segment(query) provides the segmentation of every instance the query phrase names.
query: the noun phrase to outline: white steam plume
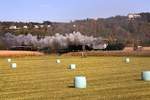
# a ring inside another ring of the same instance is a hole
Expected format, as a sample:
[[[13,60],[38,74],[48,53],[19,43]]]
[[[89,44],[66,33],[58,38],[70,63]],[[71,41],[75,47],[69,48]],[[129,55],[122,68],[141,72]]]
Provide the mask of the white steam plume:
[[[34,46],[36,48],[41,48],[48,47],[54,49],[59,49],[57,48],[61,49],[66,48],[70,45],[89,45],[89,46],[94,44],[97,41],[101,41],[102,39],[101,37],[97,38],[93,37],[94,36],[89,36],[83,35],[79,32],[75,32],[73,33],[62,35],[58,33],[53,36],[45,36],[44,38],[38,39],[37,36],[34,36],[30,34],[26,35],[21,35],[15,36],[17,35],[13,35],[10,33],[6,33],[4,37],[4,40],[5,42],[9,47],[14,46],[22,46],[20,45]]]

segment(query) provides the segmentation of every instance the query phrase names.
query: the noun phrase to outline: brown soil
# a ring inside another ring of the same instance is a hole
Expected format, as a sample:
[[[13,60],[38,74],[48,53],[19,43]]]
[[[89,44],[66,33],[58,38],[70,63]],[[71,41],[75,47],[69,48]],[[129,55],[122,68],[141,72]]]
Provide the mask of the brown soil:
[[[4,50],[0,50],[0,57],[16,57],[29,56],[40,56],[45,55],[43,53],[31,51],[14,51]]]
[[[150,57],[150,47],[146,47],[141,51],[134,51],[130,48],[126,48],[125,50],[119,51],[88,51],[84,52],[84,56],[145,56]],[[66,56],[83,56],[82,52],[72,52],[64,54]]]

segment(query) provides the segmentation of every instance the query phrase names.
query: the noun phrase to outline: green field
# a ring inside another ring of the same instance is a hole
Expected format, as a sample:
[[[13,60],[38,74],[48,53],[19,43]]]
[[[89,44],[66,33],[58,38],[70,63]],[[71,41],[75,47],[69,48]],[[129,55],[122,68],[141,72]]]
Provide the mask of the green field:
[[[132,61],[128,64],[124,62],[124,57],[89,57],[85,58],[77,57],[68,57],[60,56],[62,57],[50,56],[42,56],[38,57],[31,57],[17,58],[13,58],[13,61],[17,63],[17,69],[12,69],[9,64],[6,58],[0,58],[0,100],[150,100],[150,82],[146,82],[141,80],[141,72],[144,70],[150,70],[150,57],[130,57]],[[87,89],[78,89],[74,88],[73,80],[76,75],[82,75],[86,76],[87,80]],[[72,63],[77,64],[77,70],[69,70],[68,65]],[[61,60],[60,64],[55,64],[57,57]]]

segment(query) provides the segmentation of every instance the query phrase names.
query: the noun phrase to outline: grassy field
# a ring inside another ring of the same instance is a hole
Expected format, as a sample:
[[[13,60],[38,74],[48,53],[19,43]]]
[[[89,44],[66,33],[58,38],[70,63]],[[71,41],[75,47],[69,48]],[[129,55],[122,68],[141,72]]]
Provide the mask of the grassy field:
[[[0,58],[0,100],[150,100],[150,82],[146,82],[141,80],[141,72],[144,70],[150,70],[150,57],[130,57],[132,61],[128,64],[124,62],[124,57],[87,57],[87,58],[63,56],[59,57],[53,56],[40,56],[36,57],[13,58],[13,62],[17,62],[17,68],[12,70],[9,63],[8,63],[6,58]],[[74,88],[73,80],[76,75],[83,75],[87,77],[87,89],[78,89]],[[68,65],[72,63],[77,64],[77,70],[69,70]],[[55,62],[58,57],[61,61],[60,65],[55,63]]]

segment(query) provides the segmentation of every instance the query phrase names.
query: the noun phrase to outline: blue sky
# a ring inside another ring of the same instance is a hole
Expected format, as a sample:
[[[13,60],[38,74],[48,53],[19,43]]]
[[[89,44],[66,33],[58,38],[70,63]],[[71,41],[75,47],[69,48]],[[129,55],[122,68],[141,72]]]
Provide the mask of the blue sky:
[[[40,22],[44,20],[47,20],[60,22],[64,22],[77,19],[94,18],[104,18],[113,16],[118,15],[126,15],[129,13],[148,12],[150,12],[150,0],[1,0],[0,3],[0,21],[36,21]]]

